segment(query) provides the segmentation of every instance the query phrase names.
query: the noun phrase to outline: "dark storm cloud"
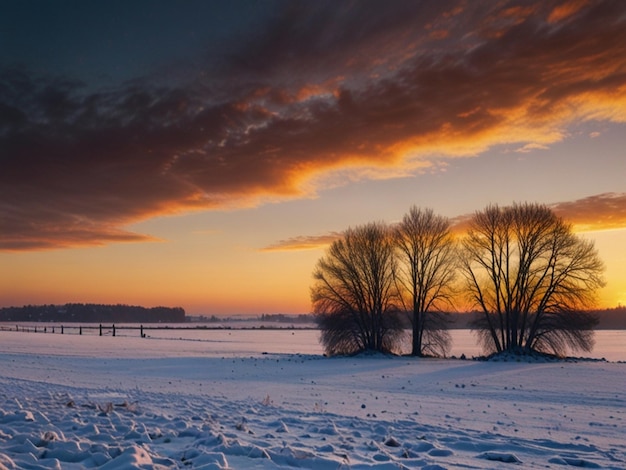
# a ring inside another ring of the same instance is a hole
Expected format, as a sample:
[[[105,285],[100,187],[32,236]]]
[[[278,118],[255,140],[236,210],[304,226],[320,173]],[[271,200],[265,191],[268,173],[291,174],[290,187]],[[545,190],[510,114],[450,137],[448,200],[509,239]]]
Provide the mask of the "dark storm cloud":
[[[29,67],[6,67],[0,74],[0,250],[19,250],[53,248],[151,239],[125,230],[124,226],[153,216],[195,210],[256,204],[264,199],[302,197],[311,193],[309,182],[331,171],[370,166],[383,171],[416,164],[406,157],[434,152],[451,155],[471,154],[500,143],[548,143],[559,139],[561,126],[578,119],[626,120],[626,6],[620,2],[528,3],[444,2],[357,3],[278,2],[245,34],[239,29],[227,44],[206,46],[209,52],[194,61],[100,89],[71,77],[34,74]]]

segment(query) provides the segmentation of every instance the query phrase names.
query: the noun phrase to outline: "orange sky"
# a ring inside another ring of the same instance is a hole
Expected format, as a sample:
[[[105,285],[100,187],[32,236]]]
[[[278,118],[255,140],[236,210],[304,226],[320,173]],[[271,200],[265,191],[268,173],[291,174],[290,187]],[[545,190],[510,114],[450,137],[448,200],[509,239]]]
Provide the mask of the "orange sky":
[[[606,265],[607,286],[600,294],[600,306],[626,305],[626,157],[626,5],[620,1],[442,2],[381,4],[275,1],[268,9],[249,2],[193,2],[175,10],[166,2],[134,2],[129,8],[98,1],[87,5],[14,5],[0,21],[7,47],[0,55],[0,126],[0,306],[46,303],[92,302],[182,306],[190,313],[308,313],[311,273],[327,242],[349,226],[376,220],[398,221],[413,203],[452,218],[462,218],[488,205],[527,201],[549,204],[581,234],[594,240]]]

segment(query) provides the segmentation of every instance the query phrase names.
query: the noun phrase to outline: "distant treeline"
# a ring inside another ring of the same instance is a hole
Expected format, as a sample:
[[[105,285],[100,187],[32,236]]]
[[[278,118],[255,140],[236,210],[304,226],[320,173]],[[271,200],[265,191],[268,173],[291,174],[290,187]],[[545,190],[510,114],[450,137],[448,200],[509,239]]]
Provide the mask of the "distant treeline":
[[[593,311],[599,316],[599,322],[598,329],[626,329],[626,307],[622,306],[610,309]]]
[[[603,329],[607,330],[614,329],[626,329],[626,307],[620,306],[612,309],[596,310],[590,312],[598,317],[599,323],[596,329]],[[465,329],[470,327],[469,324],[471,320],[475,318],[476,313],[451,313],[449,318],[452,322],[450,327],[456,329]]]
[[[47,305],[0,308],[0,322],[19,322],[116,323],[181,323],[190,320],[216,322],[235,319],[218,317],[214,315],[210,317],[204,317],[186,318],[184,309],[179,307],[161,307],[147,308],[139,306],[119,305],[84,304],[67,304],[63,305]],[[592,312],[600,318],[598,329],[626,329],[626,307],[620,306],[612,309],[598,310]],[[256,319],[267,322],[290,323],[309,323],[314,321],[312,314],[289,315],[285,314],[263,314]],[[475,314],[471,313],[452,313],[448,316],[451,321],[450,328],[461,329],[469,328],[469,323]],[[247,318],[237,320],[248,321],[254,317]]]
[[[120,305],[84,304],[66,304],[64,305],[44,305],[0,308],[0,321],[9,322],[59,322],[76,323],[80,322],[89,323],[179,323],[185,321],[185,312],[183,308],[177,307],[173,308],[167,307],[161,307],[147,308],[139,306]]]
[[[599,323],[596,329],[626,329],[626,307],[621,306],[613,309],[597,310],[591,312],[599,317]],[[294,315],[274,314],[264,314],[259,317],[260,321],[273,322],[304,323],[313,322],[313,317],[309,314]],[[456,329],[466,329],[470,328],[470,321],[476,317],[476,313],[468,312],[459,313],[455,312],[448,315],[449,324],[449,328]],[[406,327],[409,328],[408,317]]]
[[[276,314],[263,314],[260,316],[260,320],[266,322],[292,323],[310,323],[314,321],[311,315],[304,314],[298,315]]]

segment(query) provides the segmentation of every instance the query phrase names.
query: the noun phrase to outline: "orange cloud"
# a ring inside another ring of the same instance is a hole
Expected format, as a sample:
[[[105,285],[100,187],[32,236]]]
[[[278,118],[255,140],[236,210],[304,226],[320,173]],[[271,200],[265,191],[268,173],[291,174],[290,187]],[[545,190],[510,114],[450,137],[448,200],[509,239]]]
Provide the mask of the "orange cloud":
[[[115,227],[98,226],[96,230],[91,231],[82,229],[75,230],[69,229],[64,229],[60,231],[56,227],[47,231],[38,238],[34,236],[30,237],[2,237],[2,247],[3,251],[11,252],[67,248],[72,248],[82,246],[103,246],[112,243],[120,243],[153,242],[162,241],[154,237],[120,230]]]
[[[555,213],[573,225],[577,232],[609,230],[616,229],[626,229],[626,193],[604,193],[573,201],[556,203],[550,206]],[[283,240],[262,249],[261,251],[291,251],[324,248],[343,236],[338,231],[323,235],[308,236],[304,235]],[[468,227],[474,214],[464,214],[450,219],[451,228],[452,232],[458,235],[463,234]]]
[[[315,249],[324,248],[329,245],[334,241],[341,238],[342,234],[337,232],[332,232],[328,234],[311,236],[300,236],[278,241],[277,243],[268,246],[261,249],[261,251],[267,252],[280,251],[297,251]]]
[[[553,8],[549,15],[548,20],[549,23],[553,23],[561,21],[575,14],[583,8],[589,3],[588,0],[571,0],[562,3],[559,5]]]
[[[626,228],[626,193],[605,193],[574,201],[557,203],[551,206],[555,213],[574,225],[575,229],[580,232],[589,231],[595,231]]]
[[[42,77],[17,68],[0,71],[0,250],[28,250],[129,241],[147,241],[150,237],[125,231],[124,226],[157,215],[197,210],[250,206],[266,201],[310,196],[339,174],[351,179],[405,175],[431,164],[438,156],[473,156],[495,145],[514,144],[522,149],[539,148],[563,139],[569,123],[592,120],[626,122],[626,4],[615,2],[557,4],[537,1],[522,8],[467,2],[441,5],[412,2],[369,8],[359,3],[328,9],[315,2],[279,11],[270,25],[235,43],[241,46],[216,59],[209,84],[205,75],[164,86],[151,85],[150,77],[97,91],[69,79]],[[446,31],[446,36],[430,37],[431,31]]]
[[[556,203],[549,206],[558,216],[563,218],[566,222],[572,224],[575,231],[580,232],[620,229],[626,229],[626,193],[603,193],[576,200]],[[466,230],[473,214],[464,214],[451,219],[452,228],[455,233],[462,233]]]
[[[520,153],[527,153],[531,152],[535,150],[546,150],[550,147],[537,143],[532,142],[534,143],[529,143],[515,150],[515,152]]]
[[[440,40],[449,37],[449,31],[443,29],[439,29],[433,31],[429,33],[429,37],[433,39]]]

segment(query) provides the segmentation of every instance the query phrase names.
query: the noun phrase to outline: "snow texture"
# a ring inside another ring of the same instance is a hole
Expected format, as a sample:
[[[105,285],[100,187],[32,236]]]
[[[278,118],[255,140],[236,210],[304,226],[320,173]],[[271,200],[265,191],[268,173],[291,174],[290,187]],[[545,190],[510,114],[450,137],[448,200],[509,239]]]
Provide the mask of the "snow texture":
[[[161,342],[133,337],[83,337],[66,335],[59,344],[58,336],[0,332],[0,469],[266,469],[289,468],[320,469],[507,469],[626,468],[626,363],[579,361],[478,361],[423,359],[374,355],[346,358],[328,358],[315,354],[279,354],[266,351],[220,354],[219,345],[189,352],[184,341]]]

